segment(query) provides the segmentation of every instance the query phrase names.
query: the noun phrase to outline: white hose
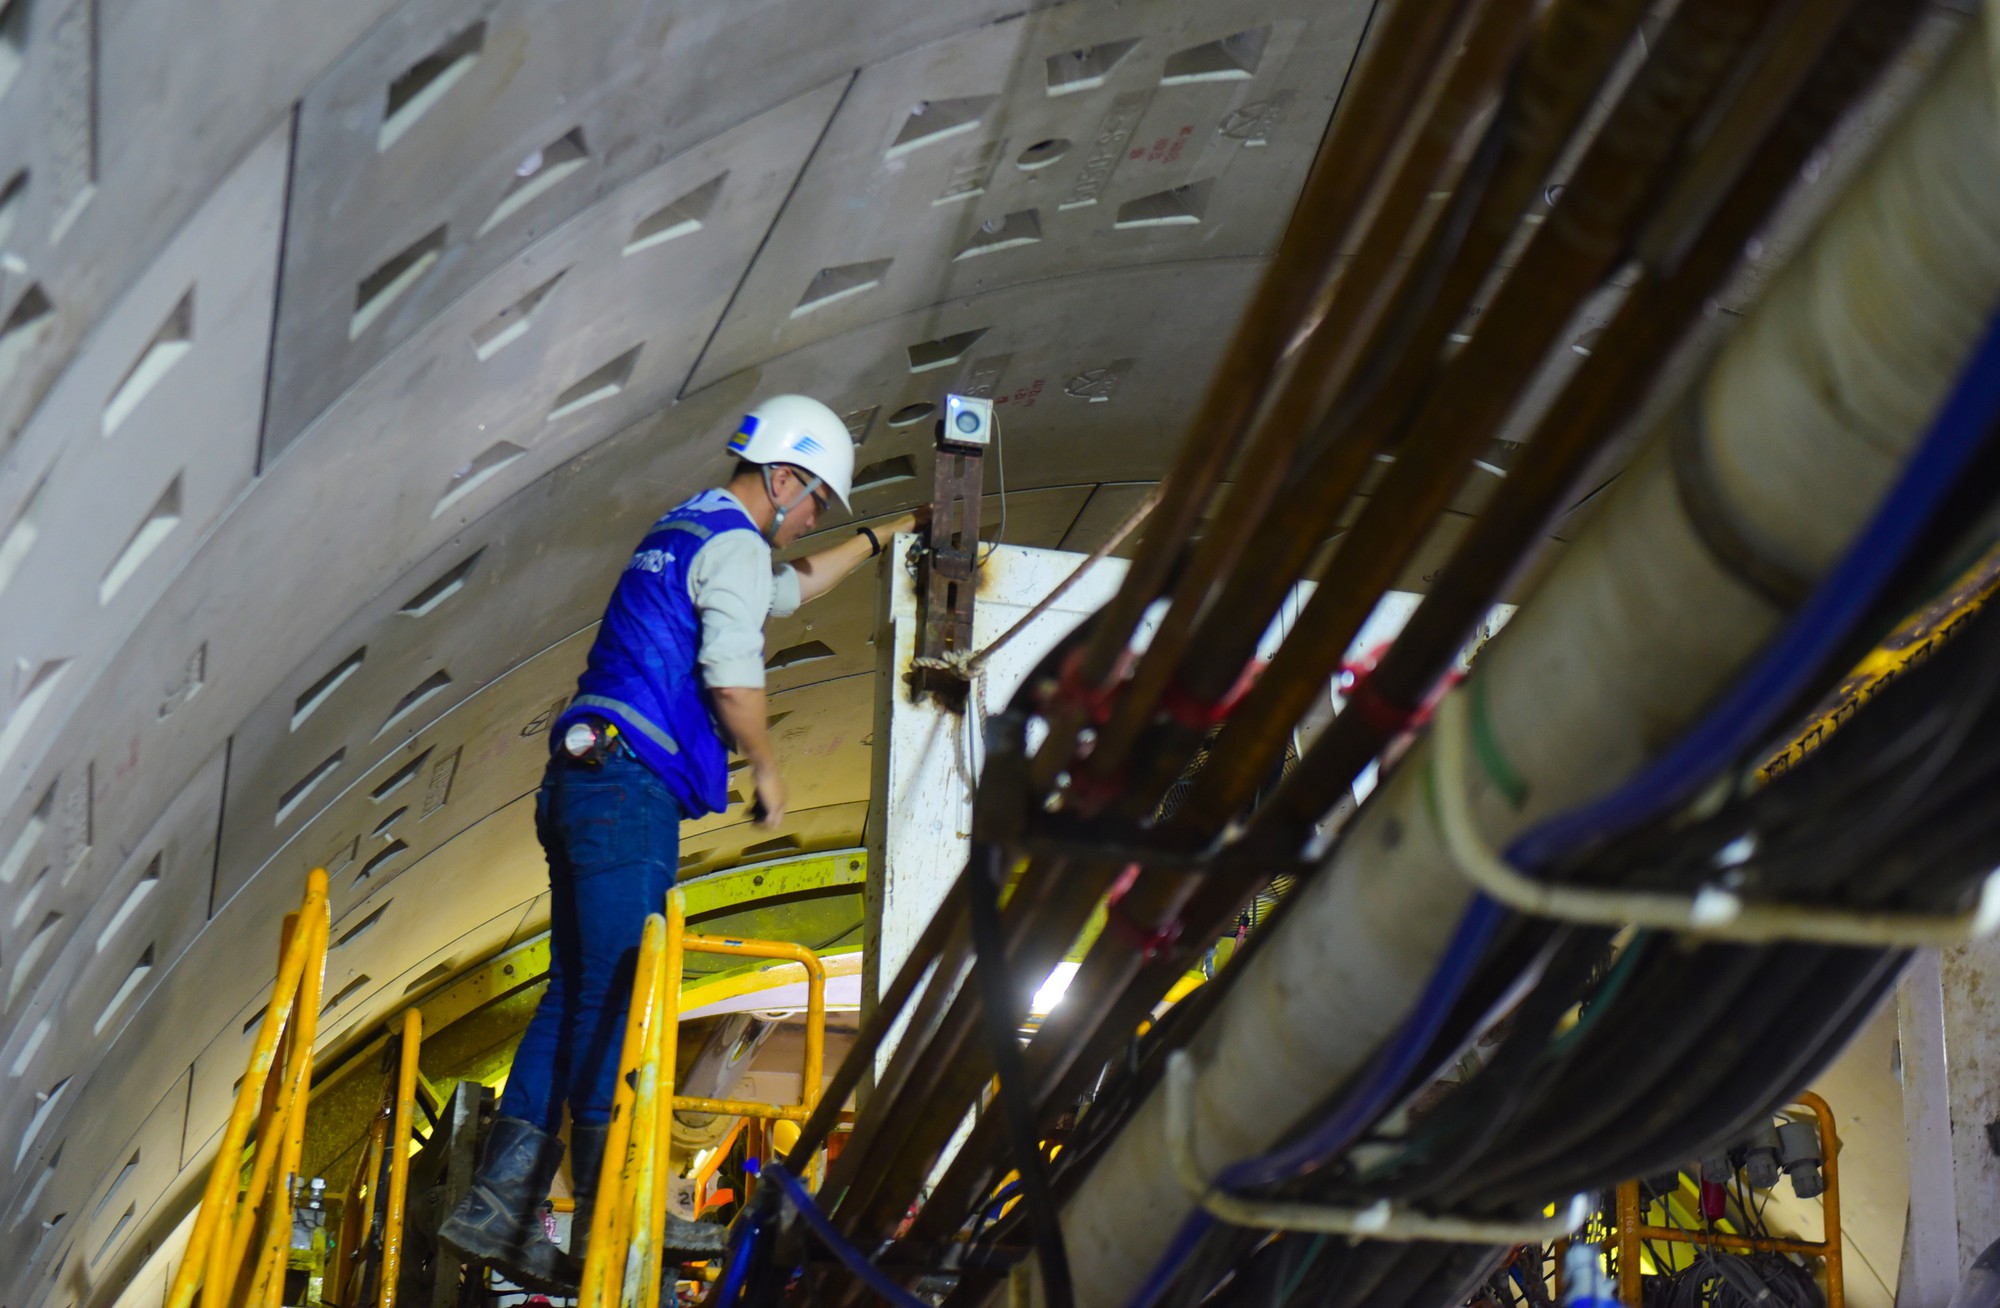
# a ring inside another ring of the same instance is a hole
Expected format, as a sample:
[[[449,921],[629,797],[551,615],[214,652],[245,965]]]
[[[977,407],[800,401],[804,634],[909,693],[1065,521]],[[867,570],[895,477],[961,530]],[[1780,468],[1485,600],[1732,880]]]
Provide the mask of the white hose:
[[[1804,250],[1726,345],[1676,421],[1698,416],[1717,498],[1740,537],[1781,568],[1808,582],[1823,573],[1877,502],[2000,300],[2000,124],[1984,40],[1966,39]],[[1477,667],[1492,731],[1527,796],[1516,810],[1483,773],[1471,778],[1472,814],[1490,842],[1605,791],[1666,745],[1779,627],[1781,609],[1720,564],[1686,515],[1661,427],[1648,450]],[[1422,797],[1423,757],[1408,758],[1366,808],[1326,872],[1307,887],[1195,1038],[1194,1153],[1204,1175],[1267,1150],[1360,1066],[1410,1008],[1469,898]],[[1062,1213],[1080,1308],[1117,1308],[1142,1282],[1191,1208],[1160,1145],[1166,1110],[1157,1092],[1141,1105]]]

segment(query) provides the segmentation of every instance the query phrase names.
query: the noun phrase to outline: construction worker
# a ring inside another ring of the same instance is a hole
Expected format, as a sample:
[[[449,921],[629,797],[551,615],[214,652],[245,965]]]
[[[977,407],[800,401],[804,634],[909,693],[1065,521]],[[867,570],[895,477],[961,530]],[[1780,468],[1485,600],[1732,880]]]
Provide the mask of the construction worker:
[[[439,1228],[443,1241],[532,1289],[572,1289],[591,1220],[643,921],[662,908],[678,867],[678,824],[725,808],[731,744],[749,764],[756,822],[775,830],[786,814],[786,788],[767,734],[763,624],[824,593],[880,550],[882,540],[917,523],[909,514],[790,564],[773,567],[772,552],[815,528],[834,500],[847,507],[855,456],[849,432],[832,409],[810,397],[780,394],[749,412],[728,447],[739,460],[727,484],[685,500],[652,525],[616,584],[575,696],[551,729],[551,756],[538,797],[535,824],[551,870],[551,965],[548,986],[518,1048],[469,1192]],[[558,1132],[565,1102],[571,1117],[571,1168],[577,1195],[569,1259],[544,1235],[538,1212],[564,1155]],[[668,1247],[695,1247],[722,1228],[682,1222],[669,1234]]]

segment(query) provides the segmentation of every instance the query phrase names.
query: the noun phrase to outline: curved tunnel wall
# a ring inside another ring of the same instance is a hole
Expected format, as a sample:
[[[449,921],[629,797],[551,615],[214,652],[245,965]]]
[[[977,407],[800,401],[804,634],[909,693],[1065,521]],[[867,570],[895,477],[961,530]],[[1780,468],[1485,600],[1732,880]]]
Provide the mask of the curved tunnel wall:
[[[806,389],[850,415],[864,469],[863,518],[924,498],[928,425],[915,407],[954,387],[1004,396],[1008,540],[1089,547],[1161,472],[1288,214],[1370,13],[1366,1],[1127,5],[765,1],[701,7],[522,0],[298,5],[262,0],[0,0],[0,1078],[0,1305],[108,1303],[178,1217],[222,1122],[269,979],[277,923],[314,864],[335,873],[324,1046],[330,1053],[431,981],[537,929],[542,867],[519,802],[536,784],[548,711],[567,694],[610,579],[649,518],[721,471],[720,435],[755,394]],[[773,625],[773,710],[800,809],[774,851],[858,843],[865,801],[872,594]],[[771,853],[734,812],[688,829],[690,871]]]

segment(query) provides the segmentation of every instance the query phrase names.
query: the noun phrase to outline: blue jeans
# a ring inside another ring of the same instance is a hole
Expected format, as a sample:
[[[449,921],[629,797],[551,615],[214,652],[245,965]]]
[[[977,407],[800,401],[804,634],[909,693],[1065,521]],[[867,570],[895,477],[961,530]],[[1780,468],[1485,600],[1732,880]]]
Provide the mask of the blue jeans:
[[[522,1119],[552,1134],[558,1131],[565,1101],[576,1124],[596,1127],[609,1121],[639,945],[646,915],[662,911],[677,872],[680,807],[656,775],[636,758],[620,751],[593,769],[557,760],[549,764],[536,804],[536,828],[549,863],[551,896],[551,963],[547,988],[518,1047],[498,1111],[501,1116]]]

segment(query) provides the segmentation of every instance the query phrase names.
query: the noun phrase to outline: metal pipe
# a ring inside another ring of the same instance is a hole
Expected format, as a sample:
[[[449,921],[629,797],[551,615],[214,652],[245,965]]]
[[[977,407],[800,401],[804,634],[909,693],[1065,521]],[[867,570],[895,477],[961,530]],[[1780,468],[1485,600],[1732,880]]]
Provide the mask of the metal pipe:
[[[1875,505],[2000,298],[2000,151],[1991,72],[1976,41],[1967,40],[1885,140],[1879,156],[1714,360],[1697,390],[1704,439],[1722,503],[1764,549],[1810,577],[1824,571]],[[1488,841],[1585,801],[1639,769],[1648,753],[1697,713],[1777,627],[1782,612],[1712,552],[1680,496],[1663,429],[1473,671],[1484,687],[1487,735],[1505,754],[1494,764],[1522,783],[1515,806],[1482,768],[1473,810]],[[1205,1169],[1260,1154],[1294,1124],[1272,1102],[1315,1104],[1353,1073],[1409,1009],[1470,895],[1448,861],[1424,793],[1421,743],[1357,817],[1321,875],[1302,887],[1189,1045],[1201,1068],[1195,1102]],[[1162,1109],[1157,1092],[1140,1105],[1063,1210],[1084,1308],[1113,1304],[1142,1278],[1188,1210],[1155,1147]]]
[[[389,1181],[383,1240],[380,1308],[395,1308],[402,1249],[402,1240],[409,1179],[409,1145],[415,1112],[415,1089],[422,1035],[422,1014],[417,1008],[410,1008],[403,1017],[393,1116],[388,1138],[394,1142],[390,1158]]]

